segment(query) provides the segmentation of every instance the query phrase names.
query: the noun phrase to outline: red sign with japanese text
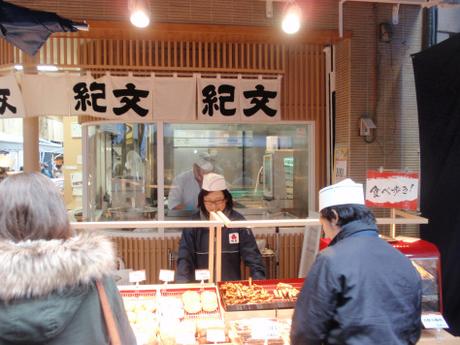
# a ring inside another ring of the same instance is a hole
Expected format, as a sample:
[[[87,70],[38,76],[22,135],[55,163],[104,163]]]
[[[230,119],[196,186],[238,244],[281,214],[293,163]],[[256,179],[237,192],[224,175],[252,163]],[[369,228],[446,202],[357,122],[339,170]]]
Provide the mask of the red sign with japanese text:
[[[419,177],[418,172],[402,172],[386,171],[382,172],[371,170],[369,170],[367,174],[366,189],[366,205],[370,207],[395,208],[414,210],[418,209],[417,208]]]

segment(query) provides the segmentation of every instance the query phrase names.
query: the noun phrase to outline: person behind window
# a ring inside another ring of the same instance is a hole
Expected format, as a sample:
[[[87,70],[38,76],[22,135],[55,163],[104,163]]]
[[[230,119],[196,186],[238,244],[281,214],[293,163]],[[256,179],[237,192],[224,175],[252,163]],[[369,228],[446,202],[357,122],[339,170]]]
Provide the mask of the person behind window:
[[[224,228],[222,230],[222,281],[241,280],[241,260],[250,268],[252,279],[265,279],[265,268],[253,234],[250,229],[236,228]],[[195,280],[195,269],[208,269],[209,230],[205,229],[184,229],[180,241],[176,273],[176,282],[191,282]],[[200,210],[193,219],[209,220],[210,212],[222,211],[230,220],[244,220],[243,216],[234,210],[232,196],[228,190],[223,176],[211,172],[203,177],[203,185],[198,197],[198,205]]]
[[[64,160],[62,153],[54,158],[54,162],[53,166],[52,173],[53,178],[59,178],[63,177],[63,173],[62,168]]]
[[[174,178],[171,189],[168,196],[168,209],[173,210],[191,210],[196,211],[197,209],[198,195],[200,191],[203,180],[203,176],[213,171],[214,168],[212,156],[202,151],[198,156],[191,169],[181,173]]]
[[[40,172],[44,175],[50,178],[52,178],[53,177],[48,167],[48,164],[46,162],[42,162],[41,164],[41,168]]]
[[[373,213],[364,206],[364,197],[362,185],[347,179],[336,184],[322,189],[319,194],[320,220],[325,236],[332,239],[328,248],[320,253],[307,276],[303,287],[296,304],[292,321],[291,338],[291,345],[332,344],[360,344],[364,345],[377,344],[414,344],[419,340],[421,329],[421,278],[409,259],[378,236],[378,231]]]
[[[75,234],[70,227],[65,206],[62,198],[52,181],[40,173],[22,173],[6,178],[0,185],[0,277],[0,344],[46,344],[50,345],[67,344],[110,344],[95,282],[101,282],[106,292],[123,345],[136,344],[136,340],[129,324],[121,298],[112,276],[115,264],[115,256],[112,242],[102,237],[88,233]]]

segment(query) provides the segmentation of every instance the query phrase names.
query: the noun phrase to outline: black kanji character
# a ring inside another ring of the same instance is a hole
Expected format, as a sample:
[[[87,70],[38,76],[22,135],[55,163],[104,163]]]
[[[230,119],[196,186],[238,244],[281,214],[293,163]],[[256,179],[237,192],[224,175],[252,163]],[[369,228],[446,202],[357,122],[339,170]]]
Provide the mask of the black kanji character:
[[[98,105],[98,99],[105,99],[106,97],[106,87],[104,83],[100,83],[94,82],[90,84],[91,96],[92,106],[94,111],[104,113],[102,112],[106,112],[107,107],[105,106]],[[94,91],[101,91],[99,92],[92,92]]]
[[[139,106],[138,103],[141,99],[141,98],[145,98],[149,95],[149,91],[145,90],[137,90],[133,83],[126,84],[126,89],[121,89],[113,90],[114,96],[118,98],[121,97],[120,102],[124,103],[125,105],[121,107],[117,108],[113,108],[114,113],[117,115],[122,115],[127,112],[131,109],[139,115],[139,116],[144,117],[148,114],[148,109],[145,109]]]
[[[8,96],[10,96],[11,93],[9,89],[0,89],[0,115],[2,115],[5,113],[6,109],[8,109],[13,113],[15,114],[17,110],[17,108],[7,102]]]
[[[225,103],[230,102],[234,102],[234,99],[235,87],[231,85],[226,84],[222,84],[224,85],[219,86],[218,91],[219,95],[219,105],[221,114],[225,116],[231,116],[235,115],[236,111],[236,108],[230,109],[226,109],[225,104]],[[229,94],[226,96],[220,96],[223,94]]]
[[[207,114],[212,117],[214,113],[214,110],[219,110],[219,106],[216,104],[218,100],[216,96],[217,94],[214,85],[208,85],[202,89],[202,94],[204,98],[202,101],[205,104],[202,111],[202,114],[205,115]]]
[[[373,186],[370,190],[370,194],[371,192],[374,198],[378,198],[379,196],[379,191],[380,191],[378,187],[377,186]]]
[[[254,115],[257,111],[261,110],[267,115],[271,117],[275,116],[278,111],[267,106],[270,98],[272,99],[277,96],[277,91],[265,91],[264,86],[260,84],[255,86],[256,90],[246,91],[243,92],[244,97],[248,99],[252,98],[250,103],[255,105],[251,108],[242,110],[247,117]]]
[[[91,101],[88,99],[90,98],[89,91],[85,82],[81,82],[74,85],[73,90],[75,94],[74,99],[77,100],[77,104],[75,106],[75,110],[77,110],[77,112],[80,108],[83,112],[87,110],[87,106],[91,106]]]

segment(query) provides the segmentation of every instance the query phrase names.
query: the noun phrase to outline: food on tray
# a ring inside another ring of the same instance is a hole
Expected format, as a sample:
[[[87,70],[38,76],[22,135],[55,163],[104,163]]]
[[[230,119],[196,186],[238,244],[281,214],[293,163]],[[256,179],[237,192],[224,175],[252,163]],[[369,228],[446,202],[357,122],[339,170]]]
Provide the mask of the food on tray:
[[[194,314],[199,313],[202,309],[200,297],[200,294],[195,291],[189,290],[185,292],[184,292],[182,296],[182,301],[184,305],[184,309],[187,313]]]
[[[239,344],[252,345],[263,345],[267,344],[272,345],[282,345],[289,344],[289,336],[291,325],[290,320],[257,318],[251,319],[251,318],[231,322],[231,327]]]
[[[273,299],[273,295],[269,293],[266,289],[256,284],[245,285],[241,283],[235,283],[229,282],[221,285],[222,297],[224,301],[227,305],[242,304],[248,304],[265,303],[270,301]]]
[[[216,293],[213,291],[203,291],[200,296],[201,304],[203,311],[208,312],[212,312],[218,309],[218,302]]]
[[[434,278],[432,274],[430,273],[423,267],[419,264],[411,260],[412,263],[418,272],[422,279],[423,280],[434,280]]]
[[[160,325],[160,333],[159,331],[161,343],[165,345],[168,344],[175,345],[176,343],[176,334],[180,326],[180,321],[176,319],[162,319]]]
[[[292,299],[296,298],[300,291],[296,288],[289,284],[280,282],[273,291],[275,298],[282,299]]]
[[[141,296],[137,297],[127,297],[123,298],[124,305],[127,312],[136,312],[145,311],[153,313],[156,311],[157,306],[155,297],[146,297]]]
[[[166,296],[168,297],[161,297],[159,300],[159,309],[161,316],[167,318],[180,319],[184,317],[184,307],[182,302],[180,298]]]

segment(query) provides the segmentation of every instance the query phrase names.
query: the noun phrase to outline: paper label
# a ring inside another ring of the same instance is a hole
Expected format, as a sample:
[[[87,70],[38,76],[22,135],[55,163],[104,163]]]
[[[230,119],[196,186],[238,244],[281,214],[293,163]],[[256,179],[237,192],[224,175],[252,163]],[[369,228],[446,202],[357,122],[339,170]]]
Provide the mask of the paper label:
[[[206,338],[208,343],[219,343],[225,342],[226,339],[224,330],[222,329],[208,329],[206,334]]]
[[[195,280],[200,281],[209,280],[210,278],[210,271],[205,269],[198,269],[200,270],[195,270]]]
[[[146,280],[146,275],[145,270],[137,270],[139,271],[135,271],[129,272],[129,282],[134,283],[138,283]]]
[[[159,280],[165,282],[173,282],[174,280],[175,271],[173,270],[160,270],[159,275]]]
[[[258,340],[274,339],[278,339],[280,338],[278,326],[276,323],[272,322],[263,322],[265,323],[260,323],[256,326],[251,327],[251,338]]]
[[[176,344],[187,345],[192,345],[196,344],[196,340],[194,332],[178,332],[176,335]]]
[[[442,329],[449,328],[449,327],[441,314],[437,314],[431,313],[433,314],[422,314],[421,319],[422,323],[426,329],[437,329],[444,328]]]

